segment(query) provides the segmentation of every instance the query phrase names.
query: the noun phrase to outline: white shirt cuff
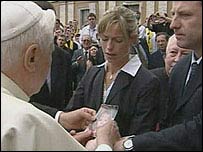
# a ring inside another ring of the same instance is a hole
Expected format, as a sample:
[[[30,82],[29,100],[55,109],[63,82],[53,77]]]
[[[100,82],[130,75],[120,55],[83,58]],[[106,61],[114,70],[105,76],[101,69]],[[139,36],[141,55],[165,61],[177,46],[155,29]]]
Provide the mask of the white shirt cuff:
[[[96,151],[112,151],[112,149],[109,145],[105,144],[102,144],[98,146],[97,147],[95,150]]]
[[[55,116],[55,120],[58,122],[59,122],[59,118],[60,114],[64,111],[58,111]]]

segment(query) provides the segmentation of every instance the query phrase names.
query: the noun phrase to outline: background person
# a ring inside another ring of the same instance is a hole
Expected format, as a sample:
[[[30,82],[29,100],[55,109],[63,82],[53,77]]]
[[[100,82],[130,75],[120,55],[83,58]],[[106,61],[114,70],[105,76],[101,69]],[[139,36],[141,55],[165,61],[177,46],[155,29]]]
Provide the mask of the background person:
[[[156,34],[157,52],[156,50],[154,53],[150,54],[149,59],[148,65],[148,69],[152,69],[156,68],[163,67],[165,66],[164,57],[165,59],[166,49],[169,37],[167,34],[168,33],[162,32]]]
[[[159,113],[160,119],[159,117],[159,122],[157,126],[157,131],[166,127],[166,123],[165,120],[167,117],[167,112],[169,101],[169,80],[170,74],[174,66],[185,56],[191,53],[192,50],[191,49],[187,49],[181,48],[177,46],[177,40],[174,34],[169,39],[168,44],[166,48],[166,54],[164,59],[165,63],[165,67],[160,68],[156,68],[151,70],[149,70],[153,73],[158,77],[161,85],[160,84],[161,89],[160,94],[160,100]]]
[[[29,103],[30,102],[34,102],[53,107],[62,110],[69,101],[71,97],[73,92],[72,83],[72,75],[71,60],[71,56],[69,52],[63,49],[65,36],[63,35],[59,35],[57,39],[57,43],[61,44],[59,46],[55,45],[54,44],[54,49],[52,53],[52,58],[51,67],[45,82],[44,83],[39,92],[31,96]]]
[[[82,44],[83,35],[89,35],[92,41],[94,41],[98,43],[97,36],[97,32],[98,34],[97,29],[96,18],[96,14],[92,13],[89,13],[89,15],[87,17],[88,24],[81,29],[80,34],[80,43]]]

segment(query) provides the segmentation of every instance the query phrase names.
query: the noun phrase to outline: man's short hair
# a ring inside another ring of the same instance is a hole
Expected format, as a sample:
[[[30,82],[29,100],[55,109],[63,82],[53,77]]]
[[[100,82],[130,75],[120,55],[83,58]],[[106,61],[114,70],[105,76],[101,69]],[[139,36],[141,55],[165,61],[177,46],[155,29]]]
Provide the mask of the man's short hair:
[[[90,13],[87,17],[87,18],[92,17],[94,17],[96,20],[96,14],[92,13]]]
[[[171,37],[165,32],[160,32],[156,33],[155,39],[157,42],[157,37],[161,35],[164,35],[167,41],[169,41],[167,40]]]

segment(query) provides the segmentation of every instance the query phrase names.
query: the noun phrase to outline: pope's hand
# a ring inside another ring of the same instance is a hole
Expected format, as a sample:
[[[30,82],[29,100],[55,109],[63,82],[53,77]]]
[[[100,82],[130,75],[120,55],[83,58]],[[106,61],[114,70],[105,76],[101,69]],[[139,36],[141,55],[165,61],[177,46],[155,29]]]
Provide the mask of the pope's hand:
[[[92,109],[88,108],[82,108],[69,112],[62,112],[59,117],[59,122],[64,128],[69,129],[76,129],[74,130],[81,129],[86,129],[89,124],[91,123],[93,123],[91,122],[95,120],[96,111]]]

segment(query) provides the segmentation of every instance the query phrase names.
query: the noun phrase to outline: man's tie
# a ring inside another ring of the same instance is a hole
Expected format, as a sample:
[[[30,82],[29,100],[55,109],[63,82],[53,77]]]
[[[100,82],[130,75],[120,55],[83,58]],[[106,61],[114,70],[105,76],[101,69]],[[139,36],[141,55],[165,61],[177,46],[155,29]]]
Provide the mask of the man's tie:
[[[85,57],[87,61],[89,58],[89,56],[88,51],[85,51]]]
[[[190,74],[189,79],[186,84],[183,90],[183,96],[186,91],[189,86],[190,88],[191,83],[192,83],[195,81],[193,80],[195,76],[197,73],[199,65],[198,66],[197,62],[193,62],[195,63],[192,63],[191,67],[191,71]]]

